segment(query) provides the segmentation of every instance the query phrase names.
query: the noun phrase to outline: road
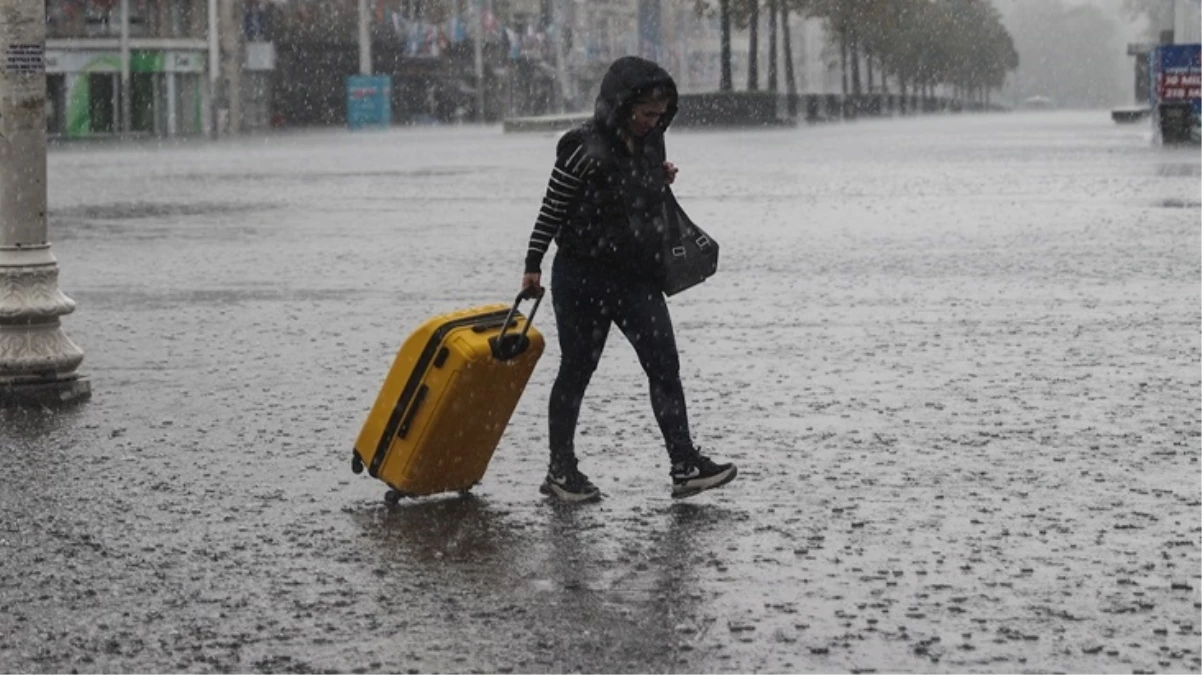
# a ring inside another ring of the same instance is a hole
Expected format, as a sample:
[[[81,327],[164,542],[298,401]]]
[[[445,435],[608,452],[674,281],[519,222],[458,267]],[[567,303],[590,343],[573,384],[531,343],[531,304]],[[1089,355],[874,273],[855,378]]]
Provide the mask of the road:
[[[630,346],[613,338],[584,404],[579,441],[582,466],[607,495],[599,505],[556,508],[536,492],[546,466],[545,406],[559,355],[549,302],[538,322],[549,344],[483,482],[470,498],[428,498],[386,507],[381,483],[350,472],[350,447],[400,341],[430,314],[511,299],[554,153],[552,134],[503,134],[496,128],[399,129],[381,133],[301,132],[227,142],[58,147],[50,153],[50,231],[64,289],[79,305],[63,326],[83,350],[94,399],[72,410],[0,412],[0,671],[159,672],[753,672],[1200,672],[1200,553],[1200,163],[1198,151],[1154,148],[1144,127],[1113,126],[1104,111],[888,119],[770,131],[671,132],[680,202],[723,246],[719,275],[671,301],[695,436],[707,453],[739,463],[740,477],[726,488],[674,503],[643,377]]]

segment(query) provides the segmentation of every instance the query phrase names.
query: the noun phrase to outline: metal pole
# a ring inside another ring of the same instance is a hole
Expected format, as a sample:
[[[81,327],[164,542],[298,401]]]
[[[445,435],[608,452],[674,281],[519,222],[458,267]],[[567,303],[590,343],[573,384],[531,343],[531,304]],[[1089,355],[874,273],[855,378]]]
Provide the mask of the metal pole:
[[[178,116],[176,100],[177,98],[176,73],[168,73],[166,76],[166,97],[167,117],[166,121],[167,127],[166,132],[169,137],[173,137],[177,135],[178,131]]]
[[[129,0],[120,0],[120,59],[121,75],[120,90],[121,112],[121,122],[120,127],[123,133],[128,134],[132,129],[132,113],[129,32]]]
[[[482,123],[485,119],[485,94],[484,90],[485,84],[483,56],[483,48],[484,0],[474,0],[475,13],[474,28],[475,37],[474,42],[474,54],[476,81],[476,120]]]
[[[223,128],[228,134],[235,135],[240,134],[243,121],[242,116],[242,69],[244,56],[242,48],[243,34],[241,23],[244,8],[241,0],[221,0],[219,7],[219,17],[221,38],[222,72],[221,84],[222,92],[221,102],[224,119]]]
[[[358,0],[358,28],[359,50],[359,71],[361,75],[372,75],[371,40],[369,32],[369,24],[368,5],[367,0]]]
[[[1173,20],[1174,42],[1180,44],[1189,42],[1188,23],[1185,3],[1181,0],[1173,0]]]
[[[220,61],[217,0],[208,0],[208,41],[209,103],[208,107],[209,121],[209,132],[214,139],[218,136],[218,105]]]
[[[1180,44],[1189,44],[1198,40],[1198,27],[1197,23],[1200,18],[1197,13],[1198,4],[1197,0],[1173,0],[1173,42]]]
[[[1183,36],[1182,41],[1188,43],[1195,43],[1202,42],[1202,2],[1195,0],[1191,2],[1187,0],[1179,0],[1180,4]]]
[[[58,404],[86,399],[90,394],[90,383],[76,372],[84,354],[61,330],[60,317],[74,311],[75,304],[58,288],[58,267],[47,240],[45,25],[43,0],[6,0],[0,20],[0,58],[6,59],[0,69],[0,407]]]

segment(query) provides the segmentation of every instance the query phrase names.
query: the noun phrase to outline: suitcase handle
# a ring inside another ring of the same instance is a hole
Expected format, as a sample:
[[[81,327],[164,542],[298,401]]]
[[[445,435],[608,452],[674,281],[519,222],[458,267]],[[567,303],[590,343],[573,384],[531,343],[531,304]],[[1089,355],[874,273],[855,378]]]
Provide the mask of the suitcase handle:
[[[545,292],[544,287],[526,287],[518,294],[502,326],[501,332],[492,342],[492,350],[494,357],[500,360],[508,360],[516,357],[525,351],[529,343],[527,335]],[[534,302],[520,336],[508,332],[511,326],[515,325],[514,318],[521,303],[524,299],[533,299]]]

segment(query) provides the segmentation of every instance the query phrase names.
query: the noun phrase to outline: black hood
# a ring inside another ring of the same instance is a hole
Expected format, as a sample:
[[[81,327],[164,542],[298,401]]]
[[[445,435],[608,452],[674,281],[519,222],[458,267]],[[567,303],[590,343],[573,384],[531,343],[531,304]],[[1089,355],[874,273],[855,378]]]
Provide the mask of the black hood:
[[[677,111],[677,89],[674,81],[666,71],[654,62],[635,56],[625,56],[617,60],[611,65],[603,79],[595,104],[594,119],[597,125],[612,133],[617,132],[629,117],[634,102],[645,93],[656,88],[663,88],[669,95],[667,112],[658,123],[661,131],[668,128]]]

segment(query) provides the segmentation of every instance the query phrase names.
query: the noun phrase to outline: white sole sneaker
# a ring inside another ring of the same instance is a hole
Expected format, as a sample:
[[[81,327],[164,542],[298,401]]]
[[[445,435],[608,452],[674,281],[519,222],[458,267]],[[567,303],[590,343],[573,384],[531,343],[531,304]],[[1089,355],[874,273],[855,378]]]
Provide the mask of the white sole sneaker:
[[[711,476],[688,479],[680,483],[673,482],[672,497],[676,499],[689,497],[704,491],[722,486],[732,481],[737,475],[737,468],[733,465],[726,470]]]

